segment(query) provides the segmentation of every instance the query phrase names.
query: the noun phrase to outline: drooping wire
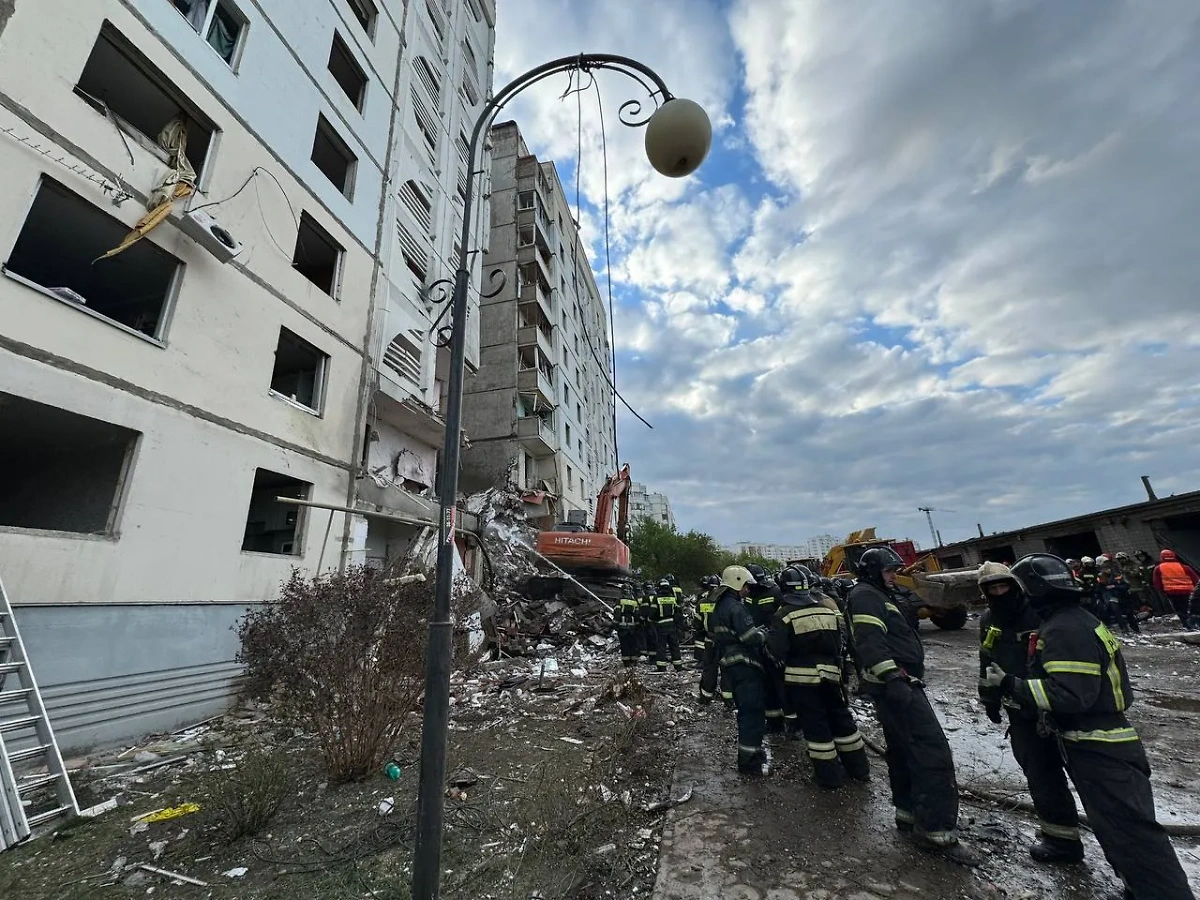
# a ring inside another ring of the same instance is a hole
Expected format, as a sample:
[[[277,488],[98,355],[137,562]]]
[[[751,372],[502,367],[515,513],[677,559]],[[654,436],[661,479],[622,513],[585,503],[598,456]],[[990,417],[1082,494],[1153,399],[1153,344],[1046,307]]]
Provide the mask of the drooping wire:
[[[270,178],[278,188],[286,203],[294,224],[298,232],[300,223],[289,196],[278,179],[270,170],[260,166],[255,166],[240,187],[230,196],[217,200],[207,202],[190,208],[188,212],[193,212],[222,204],[231,201],[241,194],[251,183],[255,181],[255,194],[260,214],[266,232],[271,241],[284,256],[291,257],[291,252],[287,250],[275,238],[269,227],[255,180],[257,175],[264,174]],[[301,254],[307,256],[301,241],[298,244]]]
[[[564,99],[574,93],[577,99],[577,154],[575,170],[576,180],[576,239],[572,252],[576,279],[578,270],[576,253],[579,242],[578,227],[581,220],[581,181],[580,177],[582,156],[582,92],[594,86],[599,100],[599,88],[594,75],[586,70],[589,80],[587,84],[575,84],[575,70],[571,71],[567,88],[559,99]],[[585,341],[601,375],[612,390],[614,395],[632,415],[652,430],[654,426],[642,416],[619,392],[615,383],[615,366],[612,378],[606,373],[609,363],[601,360],[581,316],[580,326],[584,333]],[[605,201],[606,260],[606,273],[609,301],[609,333],[615,336],[615,324],[612,320],[611,261],[608,251],[608,199],[607,176],[606,139],[603,133],[603,116],[601,116],[602,134],[605,156],[605,175],[604,179]],[[613,411],[613,440],[616,463],[619,468],[620,458],[617,449],[617,421],[615,405]],[[615,364],[615,340],[613,340],[613,355]]]
[[[606,288],[609,314],[610,342],[612,373],[612,381],[615,392],[617,381],[617,356],[615,330],[615,316],[612,285],[610,236],[610,222],[606,130],[604,120],[602,97],[598,85],[596,85],[596,95],[601,131],[603,172],[604,208],[604,233],[606,276]],[[613,415],[614,451],[618,450],[616,434],[617,427],[616,410],[614,405]],[[618,468],[620,457],[618,451],[617,456]]]

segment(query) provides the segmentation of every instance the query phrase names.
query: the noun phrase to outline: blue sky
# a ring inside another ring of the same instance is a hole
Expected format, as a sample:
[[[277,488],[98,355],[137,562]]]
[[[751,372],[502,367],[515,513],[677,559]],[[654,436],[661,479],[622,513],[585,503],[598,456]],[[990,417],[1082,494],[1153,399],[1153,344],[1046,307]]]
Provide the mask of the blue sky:
[[[947,509],[934,517],[946,540],[1048,520],[1142,499],[1139,475],[1150,474],[1161,495],[1200,488],[1196,399],[1200,381],[1200,228],[1200,7],[1188,0],[1133,4],[1111,0],[858,0],[657,0],[652,4],[623,0],[501,0],[497,36],[497,84],[549,58],[585,51],[626,53],[657,69],[675,93],[702,102],[716,125],[712,156],[694,177],[676,181],[654,175],[641,152],[642,132],[619,125],[616,108],[640,89],[618,76],[600,77],[607,135],[619,388],[655,429],[619,415],[620,454],[639,480],[670,495],[681,527],[705,530],[721,540],[793,541],[868,526],[929,542],[921,505]],[[510,110],[534,153],[556,161],[571,191],[578,143],[576,103],[559,100],[566,78],[528,91]],[[583,225],[601,285],[604,269],[600,224],[604,190],[596,98],[583,102]]]

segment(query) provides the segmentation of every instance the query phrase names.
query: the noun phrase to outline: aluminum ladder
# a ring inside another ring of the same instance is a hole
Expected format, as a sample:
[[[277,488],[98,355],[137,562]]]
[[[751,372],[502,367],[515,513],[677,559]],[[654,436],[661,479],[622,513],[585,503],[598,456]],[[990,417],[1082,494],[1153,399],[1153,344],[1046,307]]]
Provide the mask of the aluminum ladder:
[[[0,580],[0,796],[0,852],[28,838],[36,827],[58,818],[79,815],[78,805],[31,667],[28,662],[9,598]],[[22,748],[9,751],[8,745]]]

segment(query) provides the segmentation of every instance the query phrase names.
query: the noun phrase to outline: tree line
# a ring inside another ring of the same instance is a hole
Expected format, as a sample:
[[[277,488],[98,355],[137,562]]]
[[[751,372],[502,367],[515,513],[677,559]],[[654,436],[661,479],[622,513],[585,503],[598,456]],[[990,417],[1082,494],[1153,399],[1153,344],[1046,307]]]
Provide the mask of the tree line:
[[[638,518],[632,525],[629,538],[632,568],[641,572],[643,578],[656,581],[669,573],[675,575],[685,592],[691,593],[704,575],[719,574],[727,565],[758,563],[771,570],[778,566],[776,562],[742,552],[734,554],[720,547],[710,535],[692,530],[682,534],[673,526],[657,522],[649,518]]]

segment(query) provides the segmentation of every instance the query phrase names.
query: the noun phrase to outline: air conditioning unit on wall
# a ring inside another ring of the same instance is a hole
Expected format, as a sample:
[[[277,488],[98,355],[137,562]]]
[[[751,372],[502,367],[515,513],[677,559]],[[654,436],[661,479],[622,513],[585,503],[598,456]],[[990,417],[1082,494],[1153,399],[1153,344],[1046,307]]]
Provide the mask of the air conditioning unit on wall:
[[[206,210],[195,210],[185,214],[180,226],[184,233],[196,241],[222,263],[227,263],[241,254],[244,245],[224,228]]]

